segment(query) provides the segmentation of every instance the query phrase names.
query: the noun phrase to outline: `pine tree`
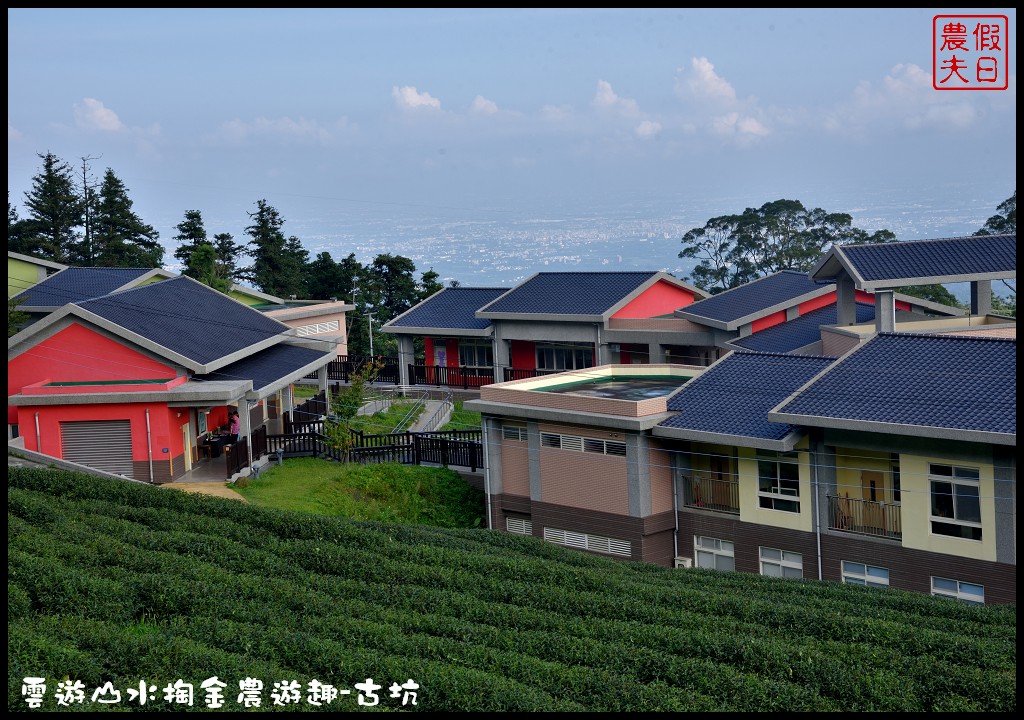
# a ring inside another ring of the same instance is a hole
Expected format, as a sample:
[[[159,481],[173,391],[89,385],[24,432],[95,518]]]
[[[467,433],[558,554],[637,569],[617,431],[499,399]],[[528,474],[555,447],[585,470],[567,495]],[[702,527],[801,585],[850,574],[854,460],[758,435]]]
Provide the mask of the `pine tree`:
[[[109,167],[105,173],[99,190],[94,223],[94,247],[97,265],[105,267],[129,267],[154,268],[162,266],[164,250],[158,241],[159,234],[152,226],[145,223],[132,211],[133,202],[129,199],[127,188]]]
[[[286,240],[281,228],[284,222],[276,209],[269,205],[264,198],[257,202],[257,212],[248,213],[253,222],[244,230],[251,239],[248,244],[248,253],[253,259],[253,264],[244,270],[244,276],[260,290],[271,295],[279,295],[281,272],[283,268],[282,262]]]
[[[194,252],[203,244],[209,244],[201,213],[199,210],[190,210],[185,213],[184,218],[176,227],[178,233],[172,239],[177,247],[174,252],[174,256],[182,265],[182,274],[199,279],[198,272],[192,268],[190,264]]]
[[[213,235],[213,246],[215,250],[217,270],[218,274],[233,283],[241,278],[242,271],[239,267],[239,261],[244,252],[244,245],[235,242],[232,234],[226,232]]]
[[[73,169],[70,165],[50,152],[39,155],[43,162],[42,172],[33,177],[31,190],[25,193],[25,205],[30,215],[23,227],[25,232],[21,240],[21,251],[60,263],[65,263],[73,259],[75,246],[78,239],[76,230],[83,224],[84,204],[75,187]]]

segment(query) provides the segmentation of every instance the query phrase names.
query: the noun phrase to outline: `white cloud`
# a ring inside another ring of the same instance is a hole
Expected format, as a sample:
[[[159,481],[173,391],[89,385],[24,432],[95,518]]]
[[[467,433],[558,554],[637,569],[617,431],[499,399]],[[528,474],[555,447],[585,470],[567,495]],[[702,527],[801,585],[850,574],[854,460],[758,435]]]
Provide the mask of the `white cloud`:
[[[736,138],[742,142],[765,136],[771,133],[761,122],[754,118],[742,115],[736,111],[712,118],[711,127],[716,134],[723,136]]]
[[[440,100],[436,99],[426,92],[420,93],[414,86],[404,86],[400,88],[394,85],[392,92],[397,104],[402,108],[407,109],[412,109],[424,107],[440,109],[441,105]]]
[[[105,107],[101,101],[91,98],[84,98],[82,104],[74,104],[73,109],[76,123],[80,128],[108,131],[120,131],[126,128],[115,112]]]
[[[260,117],[248,122],[236,118],[221,124],[219,135],[221,139],[234,144],[239,144],[258,139],[276,138],[282,140],[318,144],[329,144],[334,138],[337,130],[347,130],[348,124],[346,118],[341,118],[334,127],[326,126],[317,121],[302,118],[296,119],[285,117],[275,119]]]
[[[599,80],[597,84],[597,90],[594,98],[592,102],[596,108],[604,110],[614,110],[631,117],[639,116],[641,114],[636,100],[619,97],[612,88],[611,84],[603,80]]]
[[[980,119],[980,93],[935,91],[933,87],[931,73],[914,64],[898,64],[879,82],[861,81],[854,90],[849,100],[825,114],[823,125],[830,132],[857,137],[863,136],[872,128],[881,128],[913,130],[929,129],[959,131],[970,128]]]
[[[691,70],[688,72],[683,69],[679,69],[676,84],[677,93],[685,94],[687,90],[694,96],[698,98],[715,100],[730,104],[736,101],[736,93],[731,84],[715,72],[714,65],[705,57],[693,57],[691,61]]]
[[[496,103],[481,96],[477,95],[473,101],[471,108],[471,112],[478,114],[493,114],[498,112],[498,107]]]
[[[662,128],[661,124],[655,121],[643,120],[635,129],[635,133],[638,137],[645,138],[653,137],[657,135],[661,132]]]

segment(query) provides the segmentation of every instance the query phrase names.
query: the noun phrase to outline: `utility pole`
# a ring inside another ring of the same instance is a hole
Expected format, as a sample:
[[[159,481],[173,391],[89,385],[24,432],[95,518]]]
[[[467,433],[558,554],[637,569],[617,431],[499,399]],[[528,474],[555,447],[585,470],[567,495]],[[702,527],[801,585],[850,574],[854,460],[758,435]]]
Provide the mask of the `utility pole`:
[[[374,316],[372,313],[367,313],[369,336],[369,342],[370,356],[372,357],[374,353],[373,348],[373,340],[372,327]]]

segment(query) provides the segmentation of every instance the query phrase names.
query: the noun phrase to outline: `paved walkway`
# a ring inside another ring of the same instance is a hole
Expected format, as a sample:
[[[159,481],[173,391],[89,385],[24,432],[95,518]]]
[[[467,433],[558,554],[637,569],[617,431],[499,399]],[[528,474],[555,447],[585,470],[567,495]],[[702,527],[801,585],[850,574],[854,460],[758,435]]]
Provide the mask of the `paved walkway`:
[[[419,432],[424,431],[424,426],[442,407],[445,403],[435,400],[428,400],[425,404],[425,408],[418,418],[408,430],[412,432]],[[446,417],[442,417],[434,429],[443,425],[447,422],[450,417],[450,411]]]
[[[199,482],[177,483],[169,483],[161,486],[186,492],[202,494],[247,502],[245,498],[234,490],[226,485],[224,481],[219,482]]]

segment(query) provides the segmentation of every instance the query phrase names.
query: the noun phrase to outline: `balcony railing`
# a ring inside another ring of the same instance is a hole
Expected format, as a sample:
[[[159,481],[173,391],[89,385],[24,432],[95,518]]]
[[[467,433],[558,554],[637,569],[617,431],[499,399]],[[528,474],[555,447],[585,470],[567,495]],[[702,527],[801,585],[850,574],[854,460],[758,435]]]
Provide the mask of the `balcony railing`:
[[[518,380],[543,376],[567,371],[568,370],[546,369],[510,368],[506,367],[503,370],[504,381]]]
[[[468,366],[452,367],[417,365],[409,365],[409,384],[468,389],[494,383],[494,368],[483,366]]]
[[[901,516],[901,507],[899,503],[881,502],[835,495],[828,495],[828,501],[830,528],[847,532],[886,538],[901,539],[902,535]]]
[[[686,507],[738,514],[740,510],[739,505],[739,484],[736,476],[725,474],[705,474],[697,473],[693,477],[684,479],[682,484],[683,492],[683,503]]]

